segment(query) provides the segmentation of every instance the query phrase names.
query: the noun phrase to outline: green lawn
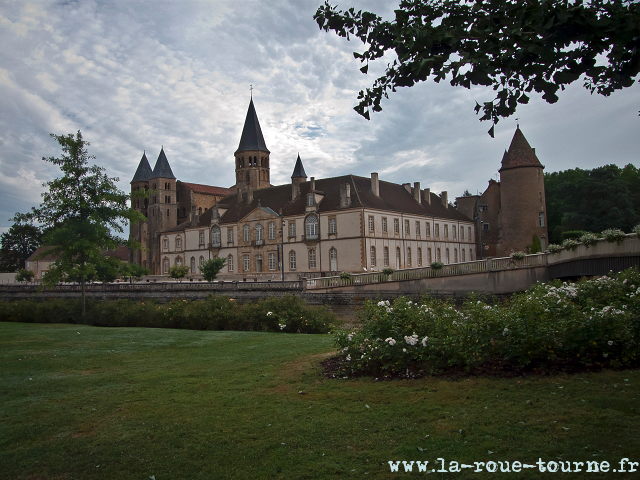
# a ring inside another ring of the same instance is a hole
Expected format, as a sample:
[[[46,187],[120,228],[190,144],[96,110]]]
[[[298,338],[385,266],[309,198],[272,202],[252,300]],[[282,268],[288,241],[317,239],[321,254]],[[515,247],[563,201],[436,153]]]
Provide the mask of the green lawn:
[[[606,461],[617,470],[621,457],[640,462],[640,371],[632,370],[550,377],[437,379],[375,382],[371,379],[328,380],[321,376],[319,362],[334,351],[332,336],[241,332],[227,332],[0,323],[0,479],[157,479],[248,479],[397,478],[426,476],[414,464],[413,473],[391,473],[388,460],[429,461],[430,471],[438,458],[467,464],[492,461],[534,463],[540,457],[546,461]],[[465,469],[460,473],[431,473],[427,478],[493,478],[499,475]],[[633,474],[556,473],[561,478],[638,478],[640,470]],[[549,478],[532,469],[505,478]]]

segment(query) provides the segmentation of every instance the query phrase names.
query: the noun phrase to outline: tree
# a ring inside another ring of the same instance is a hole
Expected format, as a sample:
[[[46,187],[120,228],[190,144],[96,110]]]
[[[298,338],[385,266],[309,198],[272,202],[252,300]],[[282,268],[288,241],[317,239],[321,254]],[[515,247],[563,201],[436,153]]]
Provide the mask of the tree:
[[[215,257],[204,262],[204,263],[198,267],[206,281],[210,282],[214,281],[218,274],[226,264],[226,259],[219,257]]]
[[[150,271],[148,268],[132,263],[122,263],[120,266],[120,275],[123,277],[128,277],[131,284],[135,278],[137,282],[143,277],[141,276],[149,275]]]
[[[56,259],[43,279],[46,284],[54,284],[65,278],[76,279],[82,285],[82,314],[85,315],[85,284],[103,258],[103,251],[127,243],[112,232],[123,233],[123,228],[120,222],[126,219],[135,222],[144,220],[144,216],[127,206],[128,196],[116,187],[117,178],[111,178],[106,175],[103,168],[95,165],[89,166],[88,161],[96,158],[87,151],[88,144],[78,130],[76,135],[50,135],[60,144],[63,153],[60,158],[52,157],[42,159],[60,167],[63,176],[42,185],[48,189],[42,194],[43,200],[39,207],[35,207],[27,214],[16,214],[14,220],[18,222],[36,222],[47,231],[42,240],[42,244],[48,247],[41,255],[51,254]],[[128,242],[131,247],[137,246],[132,242]]]
[[[33,271],[24,269],[20,269],[16,275],[15,280],[19,282],[29,282],[35,277],[35,273]]]
[[[188,266],[184,265],[175,265],[175,266],[169,268],[169,277],[172,278],[179,280],[181,282],[184,277],[189,273],[190,269]]]
[[[30,224],[14,223],[10,228],[8,232],[3,233],[0,240],[1,248],[3,252],[2,267],[2,271],[14,271],[25,268],[28,257],[35,252],[40,244],[41,238],[41,234],[40,229]]]
[[[554,104],[558,99],[557,91],[583,77],[587,90],[607,96],[617,90],[633,85],[640,70],[640,4],[635,0],[452,0],[401,0],[393,21],[385,21],[374,13],[353,10],[339,11],[327,2],[318,9],[314,17],[321,29],[331,30],[348,39],[352,35],[363,41],[367,47],[363,53],[355,52],[353,56],[365,64],[360,70],[367,74],[369,62],[381,58],[389,50],[394,51],[397,57],[371,87],[359,93],[360,102],[354,109],[369,120],[369,106],[376,112],[381,110],[380,101],[398,87],[410,86],[430,78],[439,83],[450,75],[450,85],[469,88],[473,85],[491,86],[496,93],[495,99],[475,106],[475,112],[484,111],[480,120],[492,120],[494,124],[515,112],[517,105],[528,103],[531,91],[541,93],[544,100]]]
[[[95,269],[95,278],[99,281],[103,283],[108,283],[113,282],[117,278],[119,274],[122,261],[115,257],[104,257],[101,261],[96,264]]]

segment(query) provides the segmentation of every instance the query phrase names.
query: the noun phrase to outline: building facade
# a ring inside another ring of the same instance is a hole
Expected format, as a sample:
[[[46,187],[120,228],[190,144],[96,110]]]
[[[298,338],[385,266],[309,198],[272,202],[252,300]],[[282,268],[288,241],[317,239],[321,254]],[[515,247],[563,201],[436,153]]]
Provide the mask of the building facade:
[[[386,268],[400,269],[426,266],[436,261],[447,264],[476,260],[474,221],[449,205],[446,191],[438,195],[421,188],[419,182],[401,185],[383,181],[373,172],[369,178],[352,175],[321,179],[308,178],[299,154],[295,162],[290,184],[274,186],[270,184],[270,153],[264,140],[254,105],[251,99],[235,160],[236,183],[223,197],[224,189],[180,182],[175,179],[163,149],[152,171],[144,155],[131,183],[133,192],[146,188],[151,192],[147,202],[141,200],[134,205],[147,216],[147,221],[131,226],[131,236],[141,242],[149,251],[131,254],[133,261],[150,267],[153,274],[166,275],[173,265],[188,265],[194,278],[201,276],[198,268],[204,261],[216,257],[226,258],[227,264],[218,279],[254,281],[295,279],[349,272],[380,271]],[[199,196],[208,189],[211,194],[208,205]],[[183,190],[190,187],[190,198]]]

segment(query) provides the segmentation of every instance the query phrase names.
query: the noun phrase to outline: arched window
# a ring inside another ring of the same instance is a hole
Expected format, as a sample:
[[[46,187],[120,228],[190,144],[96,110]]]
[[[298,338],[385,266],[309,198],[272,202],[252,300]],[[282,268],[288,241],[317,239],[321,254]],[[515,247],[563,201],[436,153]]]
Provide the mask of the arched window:
[[[291,250],[290,253],[289,258],[290,256],[290,270],[296,270],[296,255],[295,251]]]
[[[411,256],[411,247],[407,248],[407,255],[406,266],[409,267],[411,266],[412,259]]]
[[[465,262],[466,261],[465,258],[465,250],[463,249],[461,249],[461,262]],[[462,229],[461,232],[463,231]]]
[[[316,254],[315,249],[310,249],[309,252],[309,268],[311,269],[315,269],[316,267]]]
[[[175,240],[175,246],[176,250],[182,249],[181,248],[181,238],[179,235]]]
[[[204,263],[204,258],[205,257],[201,256],[199,258],[199,264],[201,267]]]
[[[305,231],[307,240],[314,240],[318,238],[318,219],[316,215],[309,215],[305,220]]]
[[[164,238],[166,239],[163,239],[163,248],[164,250],[168,250],[169,248],[169,242],[168,238]]]
[[[261,224],[257,224],[255,228],[255,233],[256,237],[255,239],[257,244],[259,243],[257,242],[262,242],[263,238],[263,228]]]
[[[427,264],[430,265],[431,265],[432,261],[432,253],[431,248],[428,248],[427,251]]]
[[[454,263],[458,263],[458,259],[457,250],[458,249],[454,248]]]
[[[399,247],[397,247],[396,250],[396,268],[399,269],[401,268],[401,251]]]
[[[205,236],[204,232],[199,232],[199,245],[204,245],[205,241]]]
[[[196,273],[196,262],[195,257],[192,256],[190,260],[190,264],[191,272],[192,274]]]
[[[330,270],[333,271],[338,271],[337,252],[337,250],[333,246],[330,250]]]
[[[164,274],[168,273],[169,267],[169,260],[170,259],[167,258],[163,259],[163,272]]]
[[[449,248],[447,248],[445,252],[445,263],[448,264],[450,263],[450,259]]]
[[[221,245],[221,237],[220,228],[217,224],[212,227],[212,246],[215,247],[220,247]]]
[[[227,263],[229,273],[234,271],[234,260],[233,255],[229,254],[227,258]]]
[[[374,246],[371,246],[370,251],[370,264],[373,268],[376,264],[376,250]]]
[[[437,262],[440,262],[441,260],[441,249],[439,248],[437,248],[437,250],[436,254],[437,258],[436,257]]]
[[[182,266],[182,258],[180,257],[176,257],[175,261],[175,265],[178,266]]]
[[[386,267],[390,266],[389,265],[389,251],[388,247],[385,246],[383,249],[383,265]]]
[[[228,240],[227,240],[229,244],[233,244],[233,230],[230,226],[227,230],[227,232]]]
[[[422,250],[423,249],[419,248],[417,250],[417,256],[418,254],[417,260],[417,264],[418,266],[422,266]]]
[[[202,215],[202,207],[199,207],[198,210],[198,215]]]
[[[275,230],[275,224],[274,222],[270,222],[268,225],[268,236],[269,240],[275,240],[276,237],[274,236],[276,235]]]
[[[250,240],[250,229],[249,225],[245,225],[244,228],[244,240],[245,242],[249,242]]]

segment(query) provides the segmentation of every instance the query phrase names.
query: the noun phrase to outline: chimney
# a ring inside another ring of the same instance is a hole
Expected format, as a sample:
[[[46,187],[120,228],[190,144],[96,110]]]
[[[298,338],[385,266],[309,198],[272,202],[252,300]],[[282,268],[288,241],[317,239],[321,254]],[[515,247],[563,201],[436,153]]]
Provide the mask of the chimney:
[[[414,182],[413,194],[414,198],[418,204],[421,204],[421,197],[420,182]]]
[[[445,206],[445,208],[448,208],[448,196],[447,191],[442,191],[441,194],[441,198],[443,206]]]
[[[310,177],[310,191],[315,191],[315,179],[314,177]]]
[[[341,184],[340,187],[340,208],[345,208],[349,207],[351,202],[350,195],[350,184],[346,183],[347,184]]]
[[[372,173],[371,174],[371,188],[374,194],[374,195],[379,196],[379,182],[378,173],[374,172]]]
[[[249,185],[247,188],[247,204],[249,204],[250,205],[253,201],[253,190],[252,186]]]
[[[412,191],[410,183],[403,183],[402,185],[408,193],[412,194]]]
[[[424,199],[427,203],[427,204],[431,205],[430,188],[426,188],[425,190],[424,188]]]

